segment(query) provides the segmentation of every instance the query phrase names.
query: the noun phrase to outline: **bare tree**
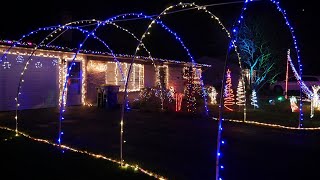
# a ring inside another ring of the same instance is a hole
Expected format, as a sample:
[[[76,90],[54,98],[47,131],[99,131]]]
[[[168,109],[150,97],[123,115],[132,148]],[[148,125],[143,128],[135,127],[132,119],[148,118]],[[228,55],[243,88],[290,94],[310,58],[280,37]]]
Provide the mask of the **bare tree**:
[[[276,67],[276,62],[271,49],[270,44],[267,40],[260,23],[258,23],[255,21],[249,25],[245,24],[245,23],[241,26],[237,35],[237,41],[240,52],[240,55],[242,59],[243,67],[248,70],[247,83],[250,89],[254,89],[257,91],[267,83],[272,83],[279,74],[279,73]]]

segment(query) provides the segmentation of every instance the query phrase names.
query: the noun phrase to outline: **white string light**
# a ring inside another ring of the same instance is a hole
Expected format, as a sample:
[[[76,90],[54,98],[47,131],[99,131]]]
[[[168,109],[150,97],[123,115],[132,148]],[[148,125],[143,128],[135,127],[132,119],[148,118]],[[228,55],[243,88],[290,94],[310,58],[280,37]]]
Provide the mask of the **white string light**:
[[[18,134],[34,141],[36,141],[42,143],[51,145],[55,147],[60,147],[67,150],[78,153],[88,155],[95,158],[102,159],[115,163],[119,165],[122,163],[119,160],[113,159],[101,154],[98,154],[92,153],[86,150],[79,150],[75,148],[66,145],[62,145],[54,143],[48,140],[37,138],[35,138],[27,134],[20,131],[19,130]],[[160,180],[164,180],[168,179],[164,177],[148,170],[144,169],[137,165],[134,165],[126,163],[120,168],[130,168],[136,171],[138,170],[139,171],[147,175],[155,178]],[[6,130],[10,131],[15,132],[15,130],[5,127],[0,126],[0,129]]]

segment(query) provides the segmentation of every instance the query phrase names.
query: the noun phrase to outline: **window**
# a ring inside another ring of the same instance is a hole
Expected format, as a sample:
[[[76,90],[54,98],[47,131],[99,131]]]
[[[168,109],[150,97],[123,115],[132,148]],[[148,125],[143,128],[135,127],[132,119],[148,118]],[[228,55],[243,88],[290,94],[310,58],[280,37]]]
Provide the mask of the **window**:
[[[128,84],[128,91],[140,91],[140,89],[144,87],[144,83],[143,85],[144,79],[144,69],[143,65],[139,64],[133,64],[131,70],[129,79]],[[124,91],[125,87],[125,83],[124,79],[128,78],[127,77],[130,66],[130,63],[120,63],[116,63],[115,72],[115,76],[116,80],[114,83],[114,85],[119,85],[120,87],[120,91]],[[110,82],[108,82],[108,84],[113,84]],[[120,68],[118,67],[121,67],[121,71]]]
[[[163,86],[163,88],[167,88],[168,84],[168,66],[166,65],[162,66],[159,66],[157,70],[157,85],[159,86]]]
[[[199,80],[201,76],[202,72],[201,68],[193,68],[193,71],[192,72],[194,80]],[[189,70],[189,67],[184,67],[183,70],[183,78],[186,79],[187,79]]]
[[[125,86],[125,79],[127,78],[127,74],[129,70],[130,64],[130,63],[117,62],[111,61],[106,62],[104,61],[89,60],[88,63],[87,67],[88,73],[93,75],[94,76],[98,79],[99,79],[99,83],[101,82],[101,78],[104,77],[104,80],[105,84],[114,85],[118,85],[120,86],[119,90],[124,92]],[[132,66],[130,76],[128,83],[128,91],[140,91],[140,89],[144,87],[144,67],[142,64],[138,64],[134,63]]]

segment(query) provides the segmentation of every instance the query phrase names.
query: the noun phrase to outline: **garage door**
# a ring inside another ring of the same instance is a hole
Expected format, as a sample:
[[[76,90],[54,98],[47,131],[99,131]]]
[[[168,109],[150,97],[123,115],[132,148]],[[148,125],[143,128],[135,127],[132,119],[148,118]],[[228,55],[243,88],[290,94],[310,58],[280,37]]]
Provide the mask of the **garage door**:
[[[22,83],[20,99],[20,109],[29,109],[42,108],[53,107],[57,106],[58,102],[58,95],[59,84],[58,80],[59,76],[59,60],[56,58],[45,57],[41,57],[33,56],[24,75],[24,82]],[[10,54],[0,62],[0,111],[15,110],[16,103],[15,102],[15,98],[17,93],[18,85],[21,75],[22,70],[24,67],[29,57],[30,56],[24,55],[16,55]],[[0,55],[2,58],[2,53]]]

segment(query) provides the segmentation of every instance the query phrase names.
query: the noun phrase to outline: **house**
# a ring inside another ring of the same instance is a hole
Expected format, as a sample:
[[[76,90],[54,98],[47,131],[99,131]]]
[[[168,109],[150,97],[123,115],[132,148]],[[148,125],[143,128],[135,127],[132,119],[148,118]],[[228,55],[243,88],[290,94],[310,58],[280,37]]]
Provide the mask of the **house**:
[[[67,71],[67,67],[69,67],[74,56],[74,51],[43,47],[37,49],[33,54],[34,46],[30,44],[22,44],[7,51],[13,42],[7,42],[0,44],[0,57],[4,57],[0,60],[0,111],[16,110],[16,104],[17,93],[20,93],[18,100],[19,104],[19,109],[31,109],[38,108],[57,107],[61,101],[61,95]],[[97,88],[103,84],[115,85],[119,85],[118,102],[122,103],[124,91],[124,81],[133,57],[130,55],[116,55],[116,59],[112,54],[82,50],[77,56],[70,72],[67,84],[66,105],[97,105]],[[162,69],[165,73],[165,84],[166,88],[172,87],[176,92],[183,93],[186,79],[183,76],[183,71],[192,64],[188,62],[138,56],[134,60],[128,84],[129,100],[137,98],[141,89],[147,87],[154,87],[159,81],[159,70]],[[202,68],[210,68],[210,65],[202,64],[195,64],[200,73]],[[195,80],[200,81],[198,76]],[[6,51],[7,56],[3,56]]]
[[[225,57],[219,58],[214,58],[205,56],[198,59],[197,62],[207,64],[211,64],[211,68],[206,69],[203,73],[203,79],[205,84],[207,85],[211,85],[219,90],[221,89],[222,81],[222,80],[226,75],[224,71],[225,71],[230,68],[232,79],[233,88],[236,89],[241,73],[239,72],[241,72],[238,61],[237,59],[229,59],[226,67]]]

